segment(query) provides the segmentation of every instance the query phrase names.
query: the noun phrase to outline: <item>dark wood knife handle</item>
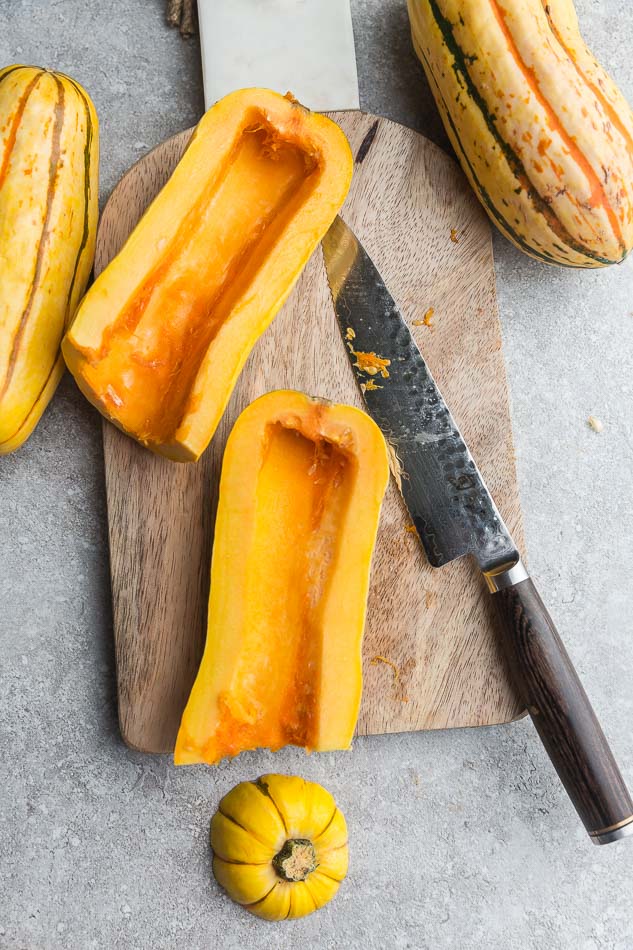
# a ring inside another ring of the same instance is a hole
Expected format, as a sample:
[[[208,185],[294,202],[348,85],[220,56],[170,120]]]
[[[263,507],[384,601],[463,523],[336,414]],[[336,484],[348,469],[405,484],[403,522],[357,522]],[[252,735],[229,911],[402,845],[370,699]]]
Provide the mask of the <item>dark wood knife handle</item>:
[[[623,828],[633,832],[633,802],[593,709],[555,627],[531,579],[528,578],[492,593],[504,622],[508,659],[514,680],[549,756],[589,834],[598,843],[607,843],[624,834]]]

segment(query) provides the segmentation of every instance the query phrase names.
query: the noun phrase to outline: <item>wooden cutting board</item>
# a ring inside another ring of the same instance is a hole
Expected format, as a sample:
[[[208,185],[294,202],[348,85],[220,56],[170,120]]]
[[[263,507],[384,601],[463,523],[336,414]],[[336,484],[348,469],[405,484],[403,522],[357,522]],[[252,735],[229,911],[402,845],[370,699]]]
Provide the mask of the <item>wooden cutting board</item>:
[[[358,406],[362,405],[335,320],[321,254],[317,249],[282,311],[259,341],[246,364],[212,444],[197,464],[177,464],[155,456],[105,422],[104,437],[120,724],[126,744],[151,753],[172,751],[180,718],[204,645],[213,527],[222,454],[227,436],[239,412],[262,392],[288,387]],[[388,120],[357,112],[333,114],[348,136],[356,159],[354,178],[342,215],[358,234],[396,297],[518,544],[523,545],[507,389],[496,302],[490,227],[459,168],[438,148],[415,132]],[[498,631],[490,597],[473,565],[465,560],[434,571],[427,564],[417,536],[408,530],[410,520],[392,479],[386,495],[373,564],[364,647],[364,690],[358,733],[369,734],[507,722],[522,713],[500,653]],[[114,189],[101,218],[95,269],[99,273],[118,250],[179,159],[191,134],[188,130],[163,143],[139,161]],[[428,309],[435,310],[430,328],[422,323]]]

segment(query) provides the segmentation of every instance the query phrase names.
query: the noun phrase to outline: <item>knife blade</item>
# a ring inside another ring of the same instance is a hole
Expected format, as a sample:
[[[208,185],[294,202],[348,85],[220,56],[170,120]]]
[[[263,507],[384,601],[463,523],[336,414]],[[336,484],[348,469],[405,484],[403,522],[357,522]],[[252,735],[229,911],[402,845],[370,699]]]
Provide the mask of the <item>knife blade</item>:
[[[377,269],[355,235],[339,215],[322,241],[324,259],[337,321],[368,411],[378,424],[391,448],[397,482],[432,567],[438,567],[468,554],[477,562],[498,607],[506,652],[514,680],[549,755],[593,842],[603,845],[633,833],[633,803],[599,723],[569,657],[474,460],[414,340],[406,322]]]
[[[256,86],[270,88],[282,93],[290,91],[313,111],[329,111],[359,108],[359,93],[350,0],[198,0],[198,12],[205,101],[208,109],[217,99],[238,88]]]
[[[322,242],[326,265],[337,316],[367,408],[378,423],[397,458],[400,475],[400,488],[431,565],[437,567],[467,554],[473,554],[483,572],[518,562],[520,556],[435,382],[381,276],[352,233],[339,216]],[[382,354],[388,353],[388,366],[381,368]]]

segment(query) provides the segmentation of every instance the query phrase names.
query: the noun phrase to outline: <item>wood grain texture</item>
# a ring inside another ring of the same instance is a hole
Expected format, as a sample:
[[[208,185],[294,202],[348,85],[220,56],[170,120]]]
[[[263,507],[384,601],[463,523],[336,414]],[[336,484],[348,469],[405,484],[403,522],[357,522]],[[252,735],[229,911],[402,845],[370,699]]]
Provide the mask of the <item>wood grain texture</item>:
[[[104,433],[120,721],[124,740],[135,748],[155,752],[170,751],[204,643],[212,532],[223,446],[236,416],[255,397],[271,389],[290,388],[360,406],[361,402],[335,320],[320,250],[316,250],[285,306],[251,353],[211,446],[197,464],[180,465],[154,456],[106,422]],[[490,228],[458,167],[441,150],[416,133],[386,119],[351,111],[334,115],[347,134],[357,159],[353,184],[342,215],[360,237],[398,301],[519,546],[523,543],[505,373],[496,304]],[[407,531],[409,517],[392,479],[385,501],[373,565],[364,648],[364,690],[358,733],[368,734],[506,722],[518,716],[522,708],[502,657],[497,614],[478,574],[470,563],[454,563],[436,572],[427,565],[418,537]],[[99,272],[117,251],[182,154],[190,133],[185,131],[153,150],[131,169],[114,190],[101,218],[96,263]],[[425,312],[434,307],[433,327],[422,325]]]
[[[531,579],[528,579],[492,595],[505,627],[509,665],[521,695],[553,764],[589,834],[594,836],[633,821],[633,802],[593,709],[555,627]]]

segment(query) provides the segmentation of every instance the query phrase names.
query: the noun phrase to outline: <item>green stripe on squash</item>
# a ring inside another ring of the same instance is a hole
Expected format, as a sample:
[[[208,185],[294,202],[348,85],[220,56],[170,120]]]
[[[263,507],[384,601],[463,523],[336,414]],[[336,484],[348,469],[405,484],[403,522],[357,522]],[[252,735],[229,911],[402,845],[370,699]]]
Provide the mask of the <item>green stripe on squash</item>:
[[[461,0],[449,6],[441,0],[408,0],[413,40],[456,154],[491,219],[521,250],[542,261],[570,267],[599,267],[622,261],[633,245],[633,150],[625,148],[628,141],[593,126],[594,106],[602,115],[606,92],[598,102],[593,80],[584,76],[574,50],[586,50],[580,36],[551,48],[542,0],[477,0]],[[618,90],[614,91],[608,104],[617,100],[622,129],[633,125],[633,118]],[[497,65],[484,66],[484,61],[499,65],[499,76],[507,69],[509,87],[501,81],[499,90],[493,85]],[[560,96],[551,82],[558,68],[561,73]],[[487,102],[495,91],[503,111]],[[570,63],[561,62],[561,50]]]

